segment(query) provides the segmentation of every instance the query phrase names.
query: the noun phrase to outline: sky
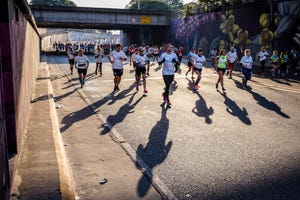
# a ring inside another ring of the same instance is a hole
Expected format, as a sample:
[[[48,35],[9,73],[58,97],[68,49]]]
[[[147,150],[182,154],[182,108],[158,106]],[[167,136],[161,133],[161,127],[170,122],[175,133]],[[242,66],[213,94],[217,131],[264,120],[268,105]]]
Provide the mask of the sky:
[[[129,0],[71,0],[74,2],[80,7],[94,7],[111,8],[125,8],[125,6],[131,1]],[[184,4],[194,1],[192,0],[183,0]]]

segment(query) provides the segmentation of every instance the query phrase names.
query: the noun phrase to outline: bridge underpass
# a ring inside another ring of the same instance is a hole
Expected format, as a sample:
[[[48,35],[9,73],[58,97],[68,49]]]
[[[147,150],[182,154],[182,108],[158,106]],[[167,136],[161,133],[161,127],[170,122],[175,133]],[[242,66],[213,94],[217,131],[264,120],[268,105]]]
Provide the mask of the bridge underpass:
[[[148,11],[121,9],[94,8],[78,7],[58,7],[52,8],[41,6],[30,6],[35,19],[36,23],[39,28],[66,28],[87,29],[118,30],[122,30],[126,38],[126,43],[122,45],[128,45],[131,43],[135,43],[160,44],[166,41],[168,37],[170,24],[170,13],[166,12]]]

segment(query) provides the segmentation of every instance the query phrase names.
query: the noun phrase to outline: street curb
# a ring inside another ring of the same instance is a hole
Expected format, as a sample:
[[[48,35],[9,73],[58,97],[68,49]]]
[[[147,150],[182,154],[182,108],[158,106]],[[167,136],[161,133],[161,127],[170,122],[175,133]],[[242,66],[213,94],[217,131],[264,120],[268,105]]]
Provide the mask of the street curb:
[[[61,195],[63,200],[75,200],[75,189],[72,170],[71,169],[69,161],[67,158],[64,146],[63,141],[59,127],[58,119],[54,100],[53,98],[49,98],[48,101],[49,101],[50,111],[50,115],[52,123],[53,135],[57,161],[58,166],[59,170],[60,185],[60,189]],[[43,62],[42,62],[40,67],[44,67],[46,70],[46,77],[48,77],[47,81],[48,89],[48,94],[54,96],[53,92],[53,88],[50,79],[50,74],[49,69],[47,63]]]
[[[137,163],[138,167],[138,168],[146,177],[153,186],[158,192],[161,195],[162,199],[171,200],[178,200],[178,199],[168,187],[162,182],[158,176],[151,174],[151,170],[145,162],[138,156],[134,150],[119,133],[106,119],[103,115],[96,112],[97,109],[81,89],[80,91],[80,89],[76,91],[78,92],[80,96],[84,101],[96,115],[98,119],[99,120],[111,130],[111,134],[109,134],[113,141],[117,142],[134,163]],[[61,66],[60,68],[70,82],[72,82],[72,77],[69,76]]]

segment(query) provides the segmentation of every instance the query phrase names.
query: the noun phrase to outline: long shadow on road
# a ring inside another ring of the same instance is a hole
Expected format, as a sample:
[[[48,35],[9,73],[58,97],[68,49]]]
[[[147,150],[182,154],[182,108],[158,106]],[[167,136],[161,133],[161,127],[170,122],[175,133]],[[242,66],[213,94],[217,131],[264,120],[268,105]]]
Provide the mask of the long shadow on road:
[[[166,141],[169,128],[169,120],[166,115],[167,114],[167,110],[165,107],[164,103],[160,105],[162,109],[161,113],[161,117],[159,121],[155,125],[152,129],[149,136],[149,140],[145,148],[142,143],[138,146],[136,154],[146,163],[150,170],[148,177],[142,176],[139,181],[137,188],[137,191],[140,197],[144,197],[147,193],[153,180],[153,175],[152,171],[154,167],[164,162],[167,157],[170,150],[172,146],[172,141],[169,141],[166,145]],[[137,167],[142,167],[137,163],[136,163]]]
[[[188,80],[188,89],[194,92],[199,98],[200,99],[195,102],[195,106],[192,111],[195,114],[200,117],[204,117],[207,124],[211,124],[212,122],[212,118],[211,120],[210,115],[213,115],[214,111],[214,110],[210,105],[209,109],[205,100],[200,94],[199,92],[195,92],[192,88],[194,87],[194,83],[190,79],[186,79]]]
[[[257,104],[265,108],[266,109],[273,111],[279,115],[285,118],[290,118],[286,113],[282,112],[280,107],[275,103],[271,101],[270,101],[261,95],[251,90],[249,90],[249,92],[257,102]]]
[[[142,96],[138,99],[132,104],[132,103],[137,92],[133,93],[129,99],[128,103],[127,103],[120,107],[118,111],[115,115],[111,115],[107,117],[107,122],[110,123],[111,127],[107,126],[106,125],[101,133],[103,135],[108,133],[111,129],[113,127],[117,124],[122,122],[127,116],[129,114],[133,113],[134,111],[135,106],[142,100],[143,96]]]
[[[71,113],[65,116],[64,117],[62,120],[62,124],[64,124],[64,126],[60,128],[61,133],[65,132],[68,128],[69,128],[75,123],[85,119],[96,113],[97,111],[92,109],[92,108],[97,109],[99,108],[108,102],[108,104],[112,105],[113,104],[118,100],[119,100],[127,96],[130,91],[134,88],[134,84],[132,84],[129,88],[120,92],[119,92],[116,96],[114,92],[112,92],[100,100],[91,104],[94,107],[89,106],[89,105],[77,111]]]
[[[225,100],[224,103],[226,106],[226,111],[233,116],[238,117],[243,123],[247,125],[251,125],[251,121],[248,116],[248,113],[245,107],[241,108],[236,104],[236,102],[229,98],[226,93],[222,93],[218,90],[219,93],[223,96]]]
[[[290,118],[286,113],[282,112],[280,107],[275,103],[271,101],[270,101],[263,96],[253,91],[252,88],[248,87],[250,88],[247,90],[253,97],[257,102],[257,104],[271,111],[273,111],[279,115],[285,118]],[[236,80],[234,80],[234,84],[235,83],[237,88],[243,88],[242,83]]]

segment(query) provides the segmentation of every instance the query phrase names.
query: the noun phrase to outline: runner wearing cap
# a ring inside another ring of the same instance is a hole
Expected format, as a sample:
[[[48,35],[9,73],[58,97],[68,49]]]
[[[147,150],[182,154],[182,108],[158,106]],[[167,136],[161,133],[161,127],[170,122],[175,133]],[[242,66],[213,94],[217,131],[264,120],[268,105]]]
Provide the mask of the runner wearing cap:
[[[126,55],[125,54],[121,49],[121,44],[117,44],[115,45],[116,49],[111,52],[110,53],[108,57],[109,60],[112,65],[113,72],[114,76],[114,91],[120,90],[119,89],[119,85],[121,81],[121,78],[123,74],[123,61],[126,61],[127,59]]]
[[[142,74],[143,81],[144,93],[148,93],[148,92],[146,88],[146,66],[149,60],[149,58],[144,53],[144,52],[143,48],[139,48],[139,54],[137,54],[134,58],[133,64],[135,69],[136,75],[136,90],[139,91],[139,87],[140,77]]]
[[[199,86],[198,85],[201,79],[202,72],[202,68],[205,64],[206,63],[206,59],[204,55],[203,56],[203,51],[204,50],[200,49],[198,50],[198,54],[195,54],[193,57],[193,71],[197,74],[197,78],[195,83],[194,85],[194,89],[197,90],[198,90]]]
[[[172,50],[174,46],[169,43],[169,44],[166,45],[166,52],[161,55],[159,59],[159,65],[163,64],[162,72],[165,85],[165,90],[163,94],[162,93],[163,99],[163,101],[166,102],[168,107],[172,106],[171,105],[171,103],[169,99],[169,90],[170,86],[174,79],[174,74],[177,70],[179,65],[179,62],[176,54],[172,52]]]
[[[78,56],[75,57],[75,65],[78,71],[79,79],[80,85],[81,83],[81,89],[85,83],[85,78],[87,73],[87,69],[89,66],[89,60],[87,56],[83,55],[83,51],[81,48],[78,52]]]

